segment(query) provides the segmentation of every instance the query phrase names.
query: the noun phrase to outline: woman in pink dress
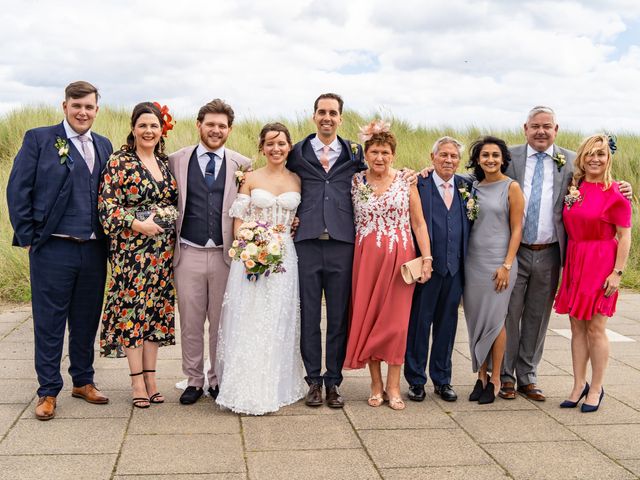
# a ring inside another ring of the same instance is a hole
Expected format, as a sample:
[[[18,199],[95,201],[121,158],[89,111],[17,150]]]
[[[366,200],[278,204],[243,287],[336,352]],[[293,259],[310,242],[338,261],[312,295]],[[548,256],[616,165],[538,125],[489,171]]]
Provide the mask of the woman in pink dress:
[[[582,413],[597,411],[604,395],[603,380],[609,354],[609,345],[605,330],[606,320],[614,314],[620,280],[628,258],[631,241],[631,204],[620,194],[617,184],[613,182],[611,172],[612,151],[616,149],[610,147],[611,138],[605,135],[595,135],[586,139],[579,148],[574,166],[574,179],[565,200],[563,219],[568,236],[567,256],[560,287],[555,302],[555,308],[558,313],[569,313],[572,335],[571,343],[574,379],[573,389],[568,399],[561,403],[561,408],[575,408],[582,398],[586,397],[581,409]],[[586,380],[587,364],[590,360],[592,371],[591,386]]]
[[[359,369],[368,364],[371,377],[371,395],[367,403],[373,407],[380,406],[386,399],[393,410],[402,410],[405,406],[400,395],[400,375],[405,353],[409,317],[414,286],[404,283],[400,271],[401,264],[416,258],[412,229],[423,257],[421,284],[430,278],[432,260],[428,233],[416,187],[409,184],[407,173],[392,168],[396,147],[396,138],[389,130],[389,124],[379,121],[375,121],[362,129],[361,140],[365,141],[364,152],[369,169],[353,176],[352,187],[356,234],[352,281],[352,315],[347,344],[347,352],[344,367],[348,369]],[[385,390],[381,371],[382,360],[389,365]]]

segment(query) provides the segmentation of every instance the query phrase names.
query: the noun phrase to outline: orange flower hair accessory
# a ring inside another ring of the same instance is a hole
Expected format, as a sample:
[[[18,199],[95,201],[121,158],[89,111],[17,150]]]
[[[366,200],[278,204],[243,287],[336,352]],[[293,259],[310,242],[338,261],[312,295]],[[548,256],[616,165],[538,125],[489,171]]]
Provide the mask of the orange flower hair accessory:
[[[381,119],[376,119],[367,125],[360,128],[358,135],[361,142],[365,142],[371,139],[373,135],[381,133],[390,133],[390,123],[385,121]]]
[[[163,126],[162,135],[167,138],[167,132],[173,129],[175,123],[173,120],[173,118],[169,112],[168,106],[164,105],[161,106],[157,101],[152,103],[160,110],[163,120]]]

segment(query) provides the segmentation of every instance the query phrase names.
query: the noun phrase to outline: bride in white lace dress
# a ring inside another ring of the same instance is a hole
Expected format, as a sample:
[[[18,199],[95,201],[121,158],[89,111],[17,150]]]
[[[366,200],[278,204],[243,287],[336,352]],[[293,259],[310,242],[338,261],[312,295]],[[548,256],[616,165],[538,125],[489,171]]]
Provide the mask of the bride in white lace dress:
[[[229,213],[234,219],[235,232],[243,221],[264,221],[285,226],[283,272],[259,277],[255,282],[249,281],[242,262],[232,262],[226,290],[219,330],[216,364],[220,390],[216,403],[235,412],[258,415],[276,411],[281,407],[295,402],[304,396],[306,386],[299,345],[300,325],[297,256],[290,234],[291,225],[301,198],[299,177],[285,168],[286,158],[291,148],[290,134],[284,125],[276,123],[265,125],[260,135],[260,149],[267,159],[266,166],[248,174]]]

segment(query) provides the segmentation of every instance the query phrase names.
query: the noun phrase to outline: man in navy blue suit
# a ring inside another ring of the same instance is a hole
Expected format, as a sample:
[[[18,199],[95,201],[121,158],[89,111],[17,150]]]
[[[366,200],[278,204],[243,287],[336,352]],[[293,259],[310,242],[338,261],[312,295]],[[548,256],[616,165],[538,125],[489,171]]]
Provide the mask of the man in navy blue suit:
[[[67,85],[63,104],[64,120],[58,125],[36,128],[26,132],[22,146],[14,161],[7,188],[7,196],[10,218],[14,231],[13,245],[28,249],[29,253],[35,344],[35,367],[39,383],[38,394],[39,398],[35,411],[36,418],[47,421],[55,416],[56,398],[63,385],[60,367],[66,324],[69,329],[69,372],[73,381],[72,396],[97,404],[108,404],[108,399],[94,385],[94,342],[99,322],[104,292],[108,245],[97,214],[98,190],[102,171],[113,149],[109,139],[90,131],[98,110],[98,90],[88,82],[80,81]]]
[[[287,160],[287,168],[299,175],[302,181],[302,200],[297,213],[300,221],[295,238],[299,264],[301,315],[301,351],[307,375],[306,380],[310,387],[304,402],[309,406],[323,405],[322,386],[326,387],[326,402],[329,407],[341,408],[345,405],[338,388],[342,380],[342,367],[345,359],[355,233],[351,195],[351,181],[353,174],[366,168],[361,146],[337,136],[337,130],[342,121],[343,100],[338,94],[328,93],[319,96],[315,101],[313,119],[318,131],[295,145]],[[321,307],[323,292],[326,301],[327,323],[325,354],[325,370],[322,374]]]
[[[431,154],[434,172],[426,178],[420,177],[417,185],[431,241],[431,253],[433,257],[433,270],[431,279],[423,284],[418,284],[414,292],[408,333],[404,372],[409,388],[409,400],[424,401],[425,395],[427,358],[429,358],[429,374],[434,385],[434,392],[446,401],[455,401],[457,396],[451,385],[452,363],[451,359],[458,319],[458,308],[463,289],[464,277],[464,262],[471,224],[467,216],[466,202],[459,189],[471,190],[467,181],[455,174],[460,161],[462,144],[453,138],[444,136],[435,142]],[[429,357],[429,339],[432,330],[433,338]]]

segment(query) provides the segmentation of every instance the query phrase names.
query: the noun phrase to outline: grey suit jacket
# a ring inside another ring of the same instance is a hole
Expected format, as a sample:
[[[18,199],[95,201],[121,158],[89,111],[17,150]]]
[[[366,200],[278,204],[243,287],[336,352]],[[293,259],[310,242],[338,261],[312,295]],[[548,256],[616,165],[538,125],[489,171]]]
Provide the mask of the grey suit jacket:
[[[230,266],[231,260],[228,251],[233,241],[233,220],[229,215],[229,210],[237,195],[238,189],[235,182],[235,172],[240,166],[247,167],[251,166],[251,160],[225,147],[226,175],[222,211],[223,256],[225,263]],[[176,229],[177,239],[174,254],[174,265],[178,265],[180,257],[180,244],[179,240],[187,195],[187,182],[189,161],[197,145],[192,145],[181,149],[169,156],[169,167],[176,180],[178,187],[178,204],[179,216],[176,222]]]
[[[568,185],[571,180],[573,173],[573,164],[576,157],[576,153],[572,151],[553,145],[553,157],[560,153],[565,156],[566,164],[560,170],[554,163],[553,172],[554,177],[553,190],[553,220],[556,236],[559,242],[562,265],[564,262],[567,239],[562,217],[564,202],[564,197],[568,191]],[[524,191],[524,186],[526,163],[527,144],[510,147],[510,151],[512,159],[506,171],[506,175],[517,181]]]

